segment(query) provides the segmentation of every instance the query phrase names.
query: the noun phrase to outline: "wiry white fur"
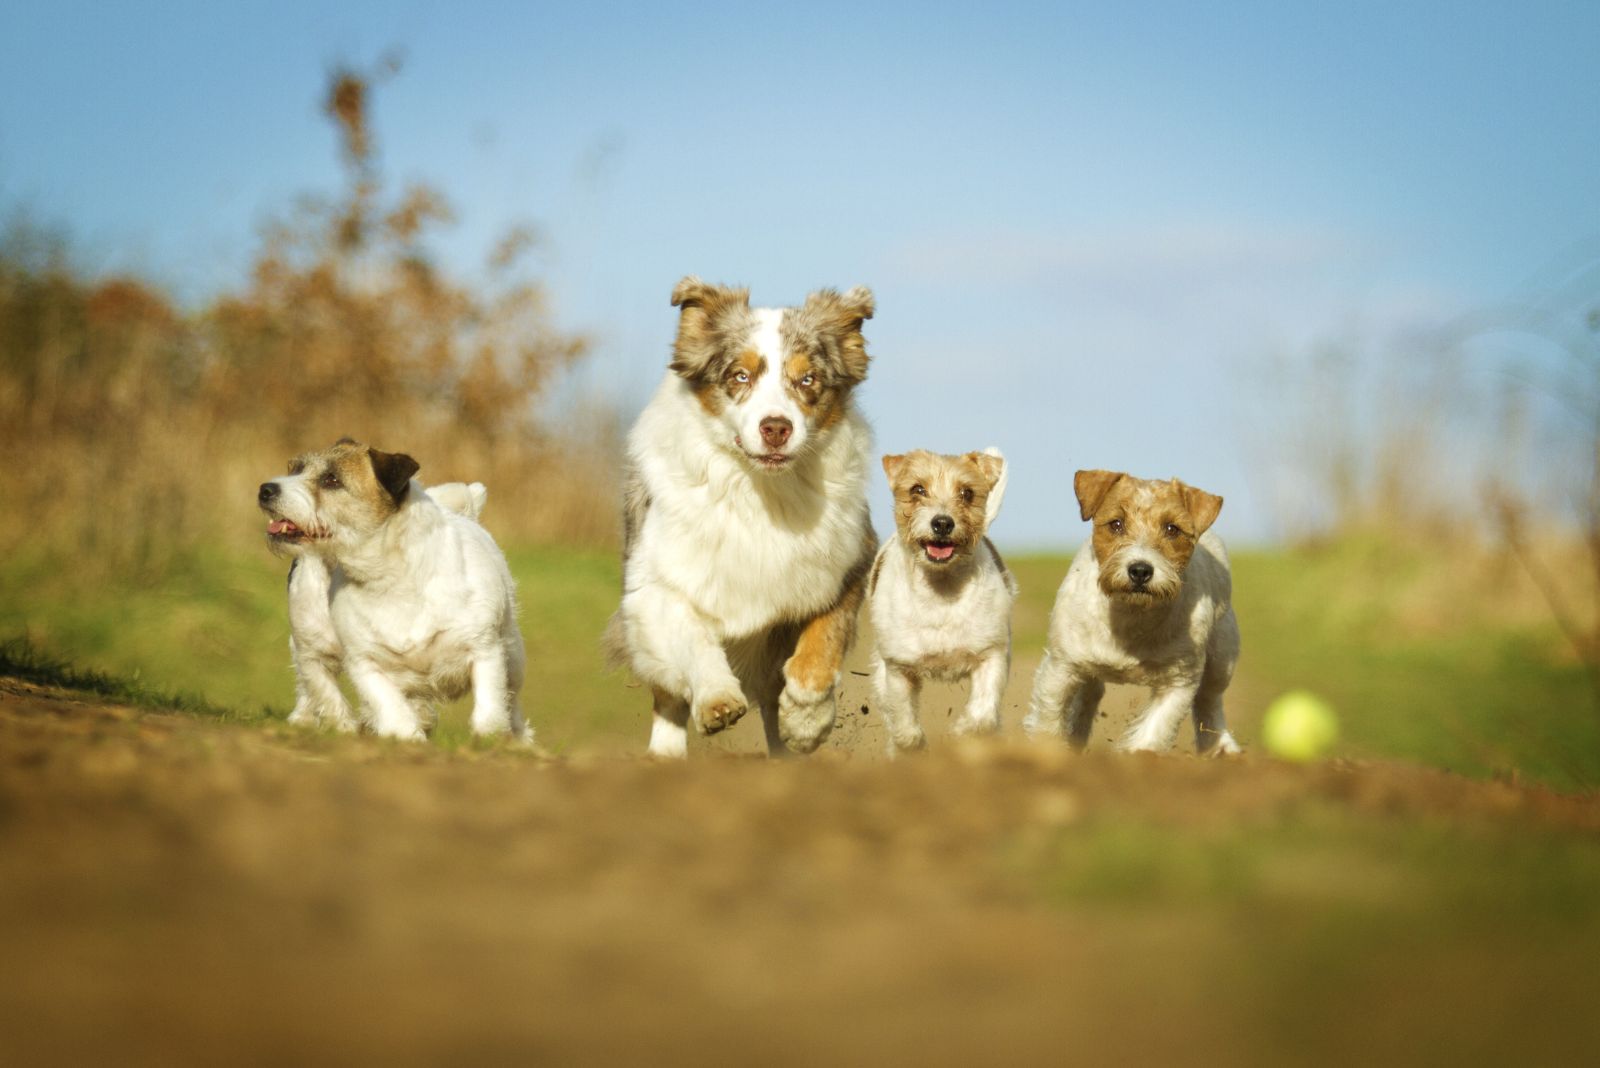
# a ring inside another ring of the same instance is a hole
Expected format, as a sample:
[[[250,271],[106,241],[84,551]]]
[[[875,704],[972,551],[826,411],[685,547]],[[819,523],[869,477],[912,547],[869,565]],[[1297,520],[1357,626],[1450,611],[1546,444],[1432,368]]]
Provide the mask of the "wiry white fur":
[[[354,732],[359,724],[337,682],[345,654],[333,623],[330,600],[334,570],[319,555],[301,546],[288,546],[284,549],[294,556],[287,583],[290,631],[290,650],[296,674],[296,703],[287,720],[292,724],[332,726],[341,731]],[[443,508],[476,521],[485,505],[487,491],[483,484],[453,482],[427,488],[425,493]],[[310,495],[305,491],[304,480],[291,475],[277,481],[288,498],[283,506],[307,516],[311,513]],[[414,481],[413,490],[422,488]]]
[[[712,701],[750,699],[761,711],[770,750],[808,750],[819,744],[833,724],[833,691],[803,692],[785,681],[767,640],[774,627],[808,620],[835,604],[847,573],[858,564],[871,535],[865,492],[872,435],[854,408],[822,434],[807,425],[799,405],[784,392],[777,336],[781,310],[760,309],[758,339],[768,363],[757,390],[719,415],[708,414],[685,380],[669,372],[631,431],[627,453],[649,503],[628,559],[619,616],[628,662],[639,679],[670,694],[684,706],[655,716],[649,752],[661,756],[684,756],[688,713]],[[744,448],[759,439],[760,419],[782,413],[794,422],[787,463],[775,470],[762,469]]]
[[[517,704],[524,671],[523,645],[516,619],[515,586],[503,556],[487,531],[471,518],[441,508],[419,482],[411,482],[397,510],[376,524],[351,518],[370,513],[348,507],[349,498],[324,494],[321,510],[307,484],[309,472],[277,479],[273,511],[312,536],[304,545],[305,587],[297,598],[291,590],[291,612],[305,620],[315,615],[318,594],[325,580],[333,643],[318,620],[308,633],[306,656],[296,663],[310,663],[313,646],[320,646],[324,667],[334,643],[342,650],[344,667],[361,696],[363,722],[378,735],[421,740],[434,721],[433,702],[475,694],[471,726],[476,734],[506,733],[531,742],[532,733]],[[313,670],[310,716],[348,725],[348,711],[328,704],[336,683]],[[482,502],[483,492],[445,493],[457,503]]]
[[[1125,604],[1105,594],[1098,583],[1100,568],[1090,540],[1076,555],[1054,601],[1045,655],[1036,673],[1030,711],[1023,725],[1030,734],[1063,736],[1075,747],[1085,746],[1107,682],[1151,686],[1152,700],[1118,744],[1127,750],[1161,750],[1171,746],[1185,714],[1193,714],[1199,753],[1230,754],[1240,751],[1227,726],[1221,702],[1240,652],[1239,630],[1231,604],[1231,577],[1226,549],[1215,533],[1205,532],[1181,577],[1181,588],[1174,599],[1139,605]],[[1149,552],[1150,563],[1166,563],[1160,553]]]
[[[957,734],[998,732],[1002,696],[1008,680],[1011,648],[1011,612],[1019,588],[981,531],[971,557],[959,570],[923,567],[921,546],[903,536],[886,540],[875,558],[869,605],[876,643],[873,674],[878,703],[887,729],[889,754],[923,747],[927,742],[917,714],[920,689],[925,680],[971,681],[967,706],[951,728]],[[1004,466],[986,502],[984,530],[997,517],[1007,478]],[[1004,460],[998,449],[991,447],[983,451]]]

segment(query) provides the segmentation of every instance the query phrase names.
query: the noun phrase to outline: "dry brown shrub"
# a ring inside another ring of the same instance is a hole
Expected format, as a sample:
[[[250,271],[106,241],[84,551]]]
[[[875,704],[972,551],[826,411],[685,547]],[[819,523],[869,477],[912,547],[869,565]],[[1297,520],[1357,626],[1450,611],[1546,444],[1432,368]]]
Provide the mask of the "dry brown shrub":
[[[604,410],[554,418],[540,409],[561,373],[585,354],[585,339],[557,328],[542,288],[519,265],[529,231],[516,227],[492,249],[480,279],[454,279],[430,254],[428,238],[452,221],[448,203],[437,190],[420,185],[386,196],[369,119],[372,80],[345,70],[331,79],[325,106],[341,135],[347,185],[336,199],[303,198],[288,216],[268,227],[246,284],[189,314],[137,278],[86,279],[71,267],[60,242],[24,223],[13,223],[0,245],[0,497],[13,520],[0,535],[0,551],[89,561],[81,566],[157,570],[204,544],[246,545],[255,537],[254,487],[298,452],[348,435],[418,457],[424,480],[479,479],[491,488],[485,521],[504,541],[604,542],[614,538],[613,483],[619,428]]]

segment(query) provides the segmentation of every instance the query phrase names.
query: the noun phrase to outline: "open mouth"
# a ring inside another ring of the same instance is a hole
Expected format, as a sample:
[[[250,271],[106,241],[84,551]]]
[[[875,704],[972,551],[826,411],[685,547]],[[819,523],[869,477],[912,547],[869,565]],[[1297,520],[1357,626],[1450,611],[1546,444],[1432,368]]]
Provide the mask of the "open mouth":
[[[291,521],[286,519],[274,519],[269,522],[267,529],[268,536],[276,540],[286,542],[297,542],[314,538],[315,536],[299,527]]]
[[[927,559],[935,563],[947,563],[955,556],[955,545],[951,542],[939,540],[931,540],[921,543]]]

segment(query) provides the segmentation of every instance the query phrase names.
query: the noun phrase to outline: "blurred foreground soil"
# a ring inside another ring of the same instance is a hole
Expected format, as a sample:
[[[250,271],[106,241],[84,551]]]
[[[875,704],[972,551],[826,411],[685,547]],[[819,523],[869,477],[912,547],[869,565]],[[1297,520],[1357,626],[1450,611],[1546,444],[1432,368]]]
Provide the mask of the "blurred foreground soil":
[[[702,749],[681,767],[620,758],[558,761],[493,747],[449,752],[111,707],[0,680],[0,1058],[8,1064],[340,1063],[975,1064],[1183,1061],[1229,1063],[1580,1063],[1600,1037],[1592,1006],[1599,927],[1594,903],[1557,902],[1556,914],[1439,920],[1423,891],[1394,876],[1396,857],[1343,860],[1398,825],[1428,829],[1446,880],[1458,840],[1476,870],[1498,841],[1526,834],[1590,852],[1600,840],[1600,800],[1398,766],[1084,756],[1015,744],[940,746],[924,758],[887,763],[876,752],[777,762]],[[1305,857],[1243,892],[1230,887],[1227,869],[1196,883],[1163,865],[1186,842],[1295,842],[1302,829],[1331,843],[1320,866]],[[1083,851],[1131,850],[1147,862],[1108,869]],[[1406,901],[1443,927],[1423,937]],[[1522,910],[1544,909],[1539,896],[1507,891]]]

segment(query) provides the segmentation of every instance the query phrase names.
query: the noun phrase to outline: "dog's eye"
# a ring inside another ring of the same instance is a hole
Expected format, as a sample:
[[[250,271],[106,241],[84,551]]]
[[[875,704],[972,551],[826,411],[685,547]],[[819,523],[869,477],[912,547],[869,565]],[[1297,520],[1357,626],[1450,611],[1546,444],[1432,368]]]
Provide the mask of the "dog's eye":
[[[739,384],[748,384],[750,380],[748,372],[741,370],[734,373],[733,380]]]
[[[910,495],[919,497],[926,496],[926,489],[920,484],[915,484],[910,487],[909,491]]]
[[[961,496],[964,502],[971,503],[974,498],[974,491],[970,488],[963,488],[961,491]]]
[[[1176,538],[1182,533],[1181,529],[1175,524],[1170,522],[1165,524],[1164,531],[1167,536],[1171,538]]]
[[[327,489],[336,489],[340,488],[341,484],[337,473],[330,471],[325,473],[320,477],[319,482],[320,486]]]
[[[799,380],[799,385],[804,388],[809,388],[815,384],[816,380],[816,375],[808,373]]]
[[[1107,526],[1110,531],[1119,535],[1123,530],[1124,526],[1122,519],[1113,519],[1108,522]]]

